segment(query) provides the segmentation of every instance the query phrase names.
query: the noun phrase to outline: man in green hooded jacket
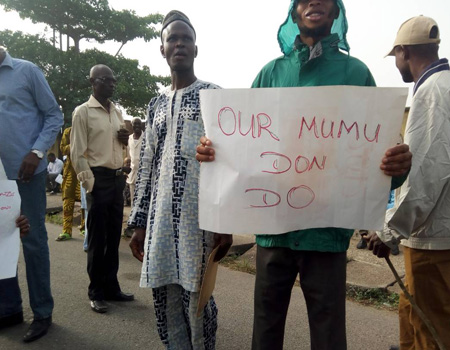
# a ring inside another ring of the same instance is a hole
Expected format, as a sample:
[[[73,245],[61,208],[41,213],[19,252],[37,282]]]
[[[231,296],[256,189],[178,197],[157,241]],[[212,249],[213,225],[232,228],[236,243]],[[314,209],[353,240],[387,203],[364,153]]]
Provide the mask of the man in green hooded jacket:
[[[254,324],[252,350],[281,350],[283,346],[285,323],[293,285],[299,273],[300,283],[307,304],[311,343],[311,349],[326,349],[343,350],[347,348],[345,318],[346,278],[346,252],[354,229],[336,228],[316,228],[290,232],[278,235],[257,235],[257,270],[255,287]],[[340,85],[375,86],[375,82],[368,68],[364,63],[349,55],[349,46],[346,39],[347,25],[344,6],[341,0],[292,0],[287,18],[278,31],[278,39],[283,55],[265,65],[252,84],[252,88],[269,87],[292,87]],[[387,150],[380,167],[386,175],[393,176],[392,188],[400,186],[411,165],[411,154],[407,145],[399,145]],[[197,149],[197,160],[202,161],[214,161],[214,152],[211,141],[204,137]]]

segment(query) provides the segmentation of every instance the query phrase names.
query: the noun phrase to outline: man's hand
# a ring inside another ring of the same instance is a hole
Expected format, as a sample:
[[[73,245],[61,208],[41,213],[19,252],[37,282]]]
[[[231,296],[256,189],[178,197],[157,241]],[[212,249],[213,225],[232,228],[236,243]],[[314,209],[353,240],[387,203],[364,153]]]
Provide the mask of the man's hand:
[[[123,172],[128,175],[131,171],[131,167],[123,166],[122,168],[122,172]]]
[[[135,228],[133,235],[130,242],[129,246],[131,249],[133,256],[141,262],[143,262],[145,236],[146,232],[145,228]]]
[[[130,136],[130,134],[128,130],[124,128],[121,128],[118,132],[117,130],[118,135],[118,139],[123,145],[128,146],[129,134]]]
[[[25,157],[22,162],[18,175],[18,179],[24,182],[29,182],[34,174],[35,171],[39,164],[40,160],[35,153],[29,152]]]
[[[377,232],[372,232],[363,238],[368,241],[368,249],[373,251],[373,254],[380,258],[382,258],[389,257],[390,253],[390,248],[381,241],[381,240],[376,233]]]
[[[214,161],[215,157],[214,156],[215,152],[213,148],[211,147],[212,143],[209,139],[204,136],[203,135],[200,139],[200,144],[197,148],[196,159],[200,162],[209,162]]]
[[[233,239],[231,234],[224,234],[214,233],[214,249],[219,246],[219,248],[214,259],[214,262],[217,262],[224,258],[232,245],[233,241]]]
[[[410,170],[412,162],[412,154],[409,150],[409,146],[405,144],[401,144],[391,148],[387,150],[380,166],[380,169],[383,170],[386,175],[391,176],[401,176],[406,174]]]
[[[30,230],[30,225],[28,220],[26,216],[22,215],[20,215],[16,220],[16,228],[17,226],[20,230],[20,237],[22,238],[28,234]]]

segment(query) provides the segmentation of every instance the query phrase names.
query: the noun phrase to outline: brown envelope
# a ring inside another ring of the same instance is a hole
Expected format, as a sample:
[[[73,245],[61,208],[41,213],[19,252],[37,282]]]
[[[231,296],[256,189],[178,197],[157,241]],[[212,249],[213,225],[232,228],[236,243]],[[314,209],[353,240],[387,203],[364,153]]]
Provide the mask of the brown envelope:
[[[211,253],[208,260],[201,287],[197,310],[197,316],[198,318],[209,300],[213,292],[215,285],[218,268],[219,262],[214,262],[215,256],[220,246],[217,246]]]

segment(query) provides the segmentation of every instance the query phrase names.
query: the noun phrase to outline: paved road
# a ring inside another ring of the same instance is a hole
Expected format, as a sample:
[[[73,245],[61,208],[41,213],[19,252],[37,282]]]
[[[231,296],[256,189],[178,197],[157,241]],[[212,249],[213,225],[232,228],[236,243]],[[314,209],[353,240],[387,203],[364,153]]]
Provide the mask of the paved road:
[[[48,224],[53,295],[55,300],[54,323],[47,336],[33,343],[27,344],[22,343],[21,339],[29,324],[32,314],[29,306],[22,257],[19,263],[19,271],[26,322],[22,325],[0,331],[0,350],[33,349],[86,349],[103,350],[144,349],[163,350],[156,331],[150,290],[139,288],[138,283],[140,263],[131,256],[127,241],[123,239],[120,248],[120,264],[119,279],[123,291],[135,293],[136,301],[128,303],[110,303],[108,314],[96,314],[90,310],[87,294],[88,277],[86,271],[86,255],[82,249],[82,240],[74,226],[74,240],[63,242],[55,242],[54,238],[59,234],[61,227]],[[217,336],[217,349],[237,350],[250,349],[252,326],[254,276],[220,267],[215,295],[219,310],[219,330]],[[348,350],[381,350],[396,342],[398,332],[397,317],[396,313],[363,306],[348,301],[347,308]],[[286,328],[285,350],[297,350],[309,349],[309,337],[306,312],[300,288],[294,288]]]

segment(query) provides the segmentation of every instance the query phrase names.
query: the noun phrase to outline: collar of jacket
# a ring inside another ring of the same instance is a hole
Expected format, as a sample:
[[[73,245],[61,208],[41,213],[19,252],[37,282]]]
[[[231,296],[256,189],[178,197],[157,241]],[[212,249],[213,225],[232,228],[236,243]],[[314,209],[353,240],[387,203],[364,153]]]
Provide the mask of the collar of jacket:
[[[446,70],[450,70],[450,68],[449,63],[447,59],[444,58],[434,62],[427,67],[426,67],[424,71],[419,78],[414,86],[413,92],[413,96],[414,95],[420,86],[430,77],[435,73]]]
[[[327,37],[316,43],[314,46],[310,47],[305,44],[300,40],[300,36],[297,36],[295,42],[295,51],[297,51],[300,62],[303,64],[315,58],[321,57],[324,53],[332,51],[338,51],[339,47],[340,37],[336,34],[332,34]]]

